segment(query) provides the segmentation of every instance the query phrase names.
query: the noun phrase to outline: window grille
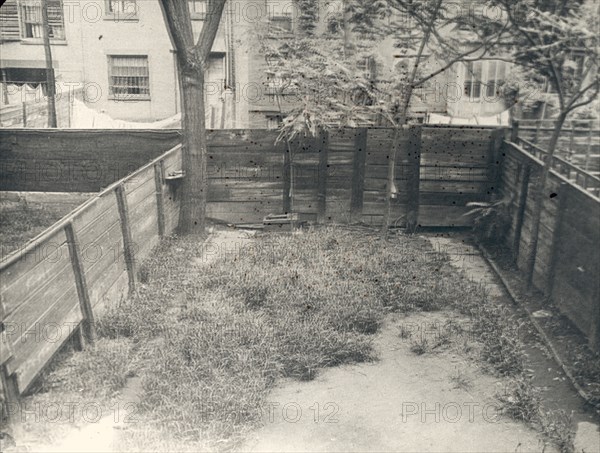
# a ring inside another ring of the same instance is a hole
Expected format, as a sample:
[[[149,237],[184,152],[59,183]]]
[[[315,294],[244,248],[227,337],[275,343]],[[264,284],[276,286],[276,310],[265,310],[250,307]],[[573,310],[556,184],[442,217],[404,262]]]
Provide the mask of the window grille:
[[[149,99],[150,95],[148,56],[109,56],[109,91],[111,96],[118,99]]]

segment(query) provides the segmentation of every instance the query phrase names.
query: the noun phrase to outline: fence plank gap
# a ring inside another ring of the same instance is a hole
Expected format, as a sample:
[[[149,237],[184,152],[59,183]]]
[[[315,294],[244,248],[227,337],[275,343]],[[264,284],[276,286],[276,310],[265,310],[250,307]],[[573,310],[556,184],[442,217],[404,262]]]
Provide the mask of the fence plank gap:
[[[83,317],[83,333],[87,342],[93,344],[96,336],[93,310],[92,309],[87,283],[81,257],[80,245],[72,222],[68,222],[65,226],[65,231],[72,265],[75,278],[76,287]]]
[[[118,208],[123,240],[125,262],[128,275],[130,293],[135,291],[137,279],[134,250],[134,246],[129,221],[129,214],[128,205],[126,197],[124,185],[120,183],[115,189],[115,193],[117,198]]]

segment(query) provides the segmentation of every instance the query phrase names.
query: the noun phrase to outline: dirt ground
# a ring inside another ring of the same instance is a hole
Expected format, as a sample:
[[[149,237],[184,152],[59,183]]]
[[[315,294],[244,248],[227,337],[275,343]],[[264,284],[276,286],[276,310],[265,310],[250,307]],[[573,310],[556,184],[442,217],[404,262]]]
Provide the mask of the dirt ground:
[[[270,452],[287,451],[357,451],[432,452],[525,452],[542,451],[543,443],[539,435],[523,424],[508,420],[501,416],[493,395],[502,388],[502,382],[484,374],[472,364],[451,351],[447,351],[419,356],[410,351],[410,340],[399,338],[399,325],[417,326],[426,329],[435,321],[444,321],[445,315],[428,313],[406,317],[390,316],[375,340],[381,359],[375,363],[341,367],[325,371],[312,382],[304,383],[291,381],[277,388],[271,396],[272,412],[265,414],[265,426],[238,451]],[[463,386],[457,384],[455,376],[462,376]]]

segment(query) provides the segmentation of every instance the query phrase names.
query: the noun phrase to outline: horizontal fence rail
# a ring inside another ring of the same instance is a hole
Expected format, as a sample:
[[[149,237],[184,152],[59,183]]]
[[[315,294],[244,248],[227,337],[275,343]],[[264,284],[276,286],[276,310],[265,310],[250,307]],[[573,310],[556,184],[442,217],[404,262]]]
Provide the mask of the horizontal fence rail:
[[[168,172],[181,170],[181,145],[178,145],[140,168],[130,175],[114,183],[81,205],[24,246],[0,261],[0,282],[1,300],[0,307],[2,359],[2,387],[5,401],[14,401],[30,388],[37,376],[60,348],[71,339],[81,346],[94,340],[94,316],[110,301],[118,301],[136,287],[135,263],[148,257],[162,234],[170,234],[176,226],[179,213],[179,202],[176,190],[167,183],[163,175]]]
[[[576,166],[595,176],[600,178],[600,124],[598,120],[569,119],[565,121],[558,139],[556,155]],[[549,143],[557,120],[551,119],[544,120],[519,120],[517,122],[518,136],[544,149]]]
[[[600,178],[590,173],[559,156],[553,155],[551,159],[550,165],[552,169],[577,185],[597,196],[600,195]],[[519,137],[517,140],[517,144],[534,156],[544,162],[548,160],[548,155],[547,151],[529,141]]]

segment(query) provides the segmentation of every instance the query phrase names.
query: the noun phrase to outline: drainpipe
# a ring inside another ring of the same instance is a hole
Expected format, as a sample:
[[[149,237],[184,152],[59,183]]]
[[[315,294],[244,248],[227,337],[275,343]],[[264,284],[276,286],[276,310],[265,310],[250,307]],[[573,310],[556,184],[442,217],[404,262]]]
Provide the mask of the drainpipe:
[[[48,11],[48,7],[47,0],[42,0],[41,4],[42,14],[42,26],[44,50],[45,51],[46,69],[47,95],[48,109],[48,127],[52,128],[56,128],[57,124],[55,100],[55,77],[53,65],[49,34]]]

